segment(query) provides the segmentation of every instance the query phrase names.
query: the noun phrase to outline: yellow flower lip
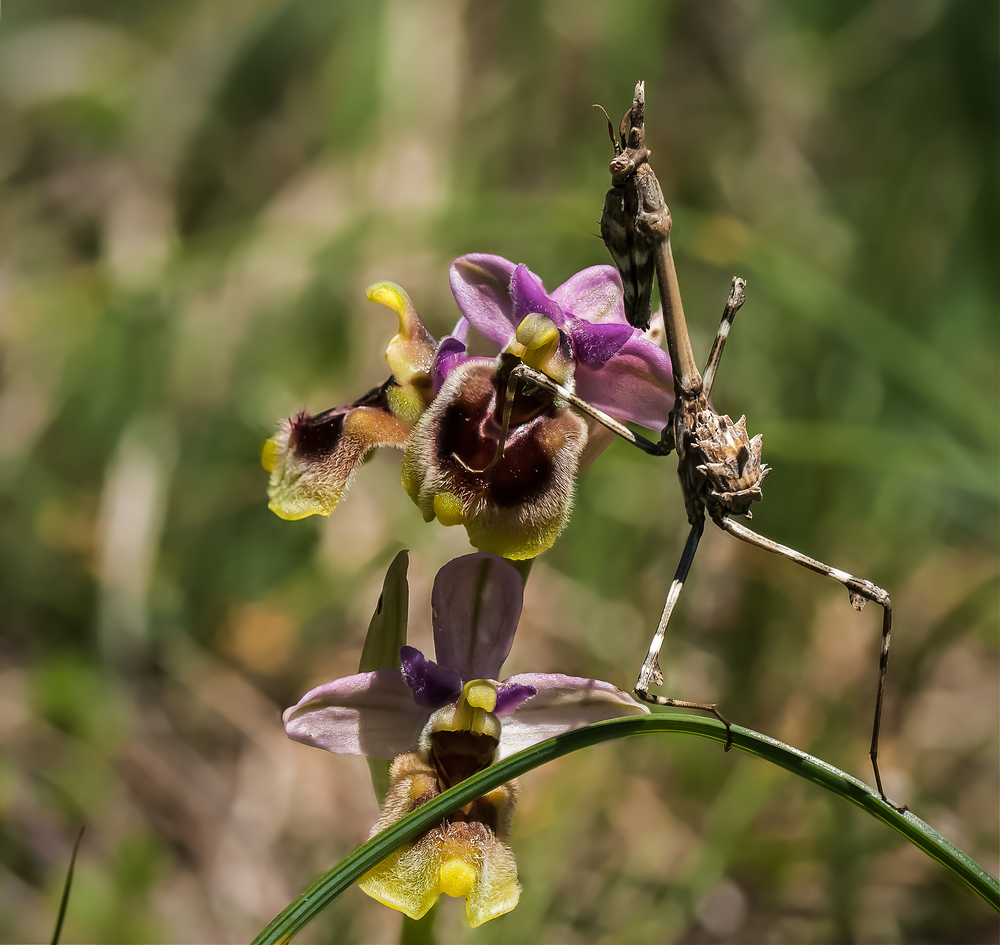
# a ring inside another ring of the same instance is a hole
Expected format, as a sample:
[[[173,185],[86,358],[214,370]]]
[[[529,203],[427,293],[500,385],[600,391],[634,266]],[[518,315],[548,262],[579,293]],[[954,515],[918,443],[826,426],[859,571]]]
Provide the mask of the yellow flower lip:
[[[433,499],[433,505],[434,515],[443,526],[465,525],[466,519],[464,506],[458,497],[448,492],[442,492],[435,495]]]
[[[466,897],[471,890],[475,881],[476,875],[474,868],[458,857],[453,857],[441,865],[439,869],[439,886],[442,893],[454,898]]]
[[[262,449],[260,460],[261,464],[265,471],[272,472],[276,466],[280,449],[275,437],[271,437],[265,443]]]

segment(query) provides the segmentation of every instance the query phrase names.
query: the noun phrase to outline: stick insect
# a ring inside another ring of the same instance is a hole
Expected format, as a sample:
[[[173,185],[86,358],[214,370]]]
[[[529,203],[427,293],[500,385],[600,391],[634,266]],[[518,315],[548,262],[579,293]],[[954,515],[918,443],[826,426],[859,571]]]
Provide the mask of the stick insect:
[[[671,216],[651,167],[644,137],[644,83],[638,82],[631,107],[621,122],[617,141],[609,118],[608,127],[616,154],[610,165],[612,187],[607,195],[601,223],[602,235],[623,280],[626,316],[633,327],[648,328],[653,274],[658,284],[674,381],[675,403],[658,442],[648,440],[580,398],[544,374],[522,363],[511,369],[498,454],[502,450],[516,386],[548,390],[638,448],[655,457],[677,452],[679,476],[690,530],[657,627],[635,684],[635,695],[651,704],[709,710],[731,730],[715,704],[682,701],[651,693],[650,688],[664,682],[658,660],[668,622],[681,593],[705,527],[706,517],[735,538],[840,582],[848,591],[852,606],[859,611],[871,600],[883,610],[881,644],[870,756],[878,792],[888,804],[878,765],[878,744],[891,630],[892,603],[888,594],[872,582],[826,564],[762,536],[733,519],[734,514],[751,518],[750,505],[761,498],[761,484],[771,470],[761,461],[762,435],[748,437],[745,416],[735,423],[726,415],[718,415],[709,399],[729,331],[744,300],[745,280],[735,277],[704,372],[698,370],[690,343],[670,245]]]

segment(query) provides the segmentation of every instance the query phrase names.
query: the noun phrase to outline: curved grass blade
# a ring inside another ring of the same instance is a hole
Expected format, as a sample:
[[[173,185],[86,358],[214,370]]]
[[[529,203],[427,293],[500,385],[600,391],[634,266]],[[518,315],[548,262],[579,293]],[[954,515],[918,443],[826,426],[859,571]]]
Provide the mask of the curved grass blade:
[[[85,825],[82,825],[78,833],[73,849],[62,894],[55,927],[50,945],[58,945],[68,905],[71,890],[78,851],[85,831]]]
[[[448,813],[527,771],[567,754],[608,740],[646,734],[690,734],[725,742],[726,728],[714,719],[665,713],[603,721],[554,737],[486,769],[430,801],[350,854],[296,899],[259,934],[252,945],[271,945],[289,942],[300,929],[363,874],[403,844],[422,833]],[[821,760],[760,733],[732,725],[733,747],[771,762],[821,786],[881,820],[940,863],[994,909],[1000,913],[1000,881],[911,812],[899,812],[881,800],[877,793],[859,780]]]

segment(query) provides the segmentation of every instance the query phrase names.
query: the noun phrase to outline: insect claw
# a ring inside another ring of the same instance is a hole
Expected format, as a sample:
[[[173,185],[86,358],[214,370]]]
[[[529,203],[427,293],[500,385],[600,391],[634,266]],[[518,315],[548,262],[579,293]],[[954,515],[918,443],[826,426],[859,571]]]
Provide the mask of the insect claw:
[[[452,452],[452,458],[466,471],[475,475],[484,475],[489,473],[503,457],[503,451],[502,444],[500,444],[496,453],[488,465],[482,469],[476,469],[466,464],[457,453]]]

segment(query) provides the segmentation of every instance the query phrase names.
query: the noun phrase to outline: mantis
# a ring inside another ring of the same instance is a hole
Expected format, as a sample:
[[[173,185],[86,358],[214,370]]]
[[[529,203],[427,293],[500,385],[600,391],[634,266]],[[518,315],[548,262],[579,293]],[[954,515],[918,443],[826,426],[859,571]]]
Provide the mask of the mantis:
[[[658,282],[666,339],[673,372],[675,403],[658,442],[649,440],[580,398],[542,372],[522,363],[510,370],[498,456],[501,452],[517,386],[545,389],[647,454],[660,457],[676,452],[680,482],[690,529],[664,604],[663,610],[633,690],[646,703],[710,711],[729,729],[729,723],[714,704],[676,700],[650,691],[664,680],[658,661],[667,627],[685,583],[708,519],[735,538],[836,581],[847,589],[852,606],[859,612],[870,600],[882,608],[881,643],[871,743],[869,753],[877,789],[883,801],[898,809],[885,795],[878,763],[878,747],[892,624],[892,602],[887,592],[868,580],[833,567],[761,535],[733,519],[737,516],[751,517],[750,506],[761,499],[761,484],[771,470],[761,461],[762,435],[748,436],[745,417],[735,422],[715,410],[709,399],[730,328],[745,299],[745,280],[734,277],[719,328],[704,370],[699,372],[692,350],[670,244],[671,216],[650,163],[644,135],[644,83],[637,83],[631,107],[622,120],[617,140],[609,118],[608,129],[616,154],[609,167],[613,184],[607,194],[601,224],[602,237],[622,277],[626,317],[633,327],[648,329],[653,277]]]

